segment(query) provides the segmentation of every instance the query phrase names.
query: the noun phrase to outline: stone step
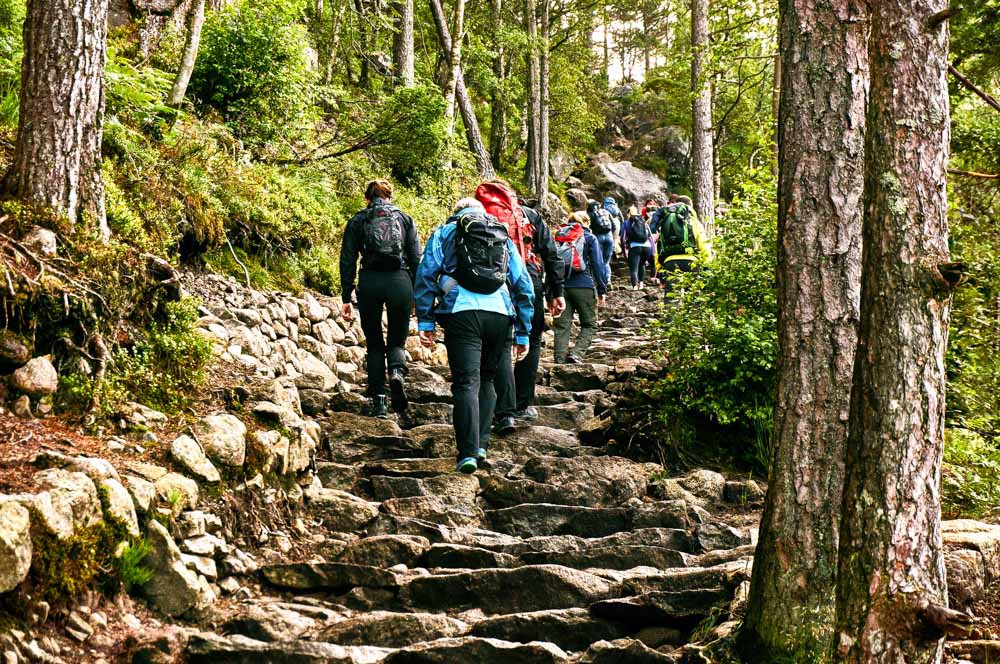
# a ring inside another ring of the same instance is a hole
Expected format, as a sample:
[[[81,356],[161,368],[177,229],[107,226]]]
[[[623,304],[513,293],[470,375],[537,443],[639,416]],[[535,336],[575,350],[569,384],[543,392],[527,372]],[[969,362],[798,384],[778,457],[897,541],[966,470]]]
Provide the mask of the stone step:
[[[299,640],[266,643],[238,635],[225,637],[214,634],[198,633],[189,637],[185,650],[185,661],[192,664],[305,664],[341,663],[346,664],[373,664],[384,660],[391,650],[364,646],[344,646],[327,643]]]
[[[383,611],[375,611],[357,615],[329,626],[316,633],[316,640],[332,643],[345,644],[362,644],[384,648],[404,648],[418,643],[465,635],[470,629],[466,623],[442,614],[420,613],[403,613]]]
[[[510,614],[493,617],[474,623],[470,635],[523,643],[546,640],[567,651],[583,651],[596,641],[617,639],[634,633],[634,629],[619,622],[614,622],[595,617],[589,610],[581,608],[572,608]]]
[[[499,640],[474,637],[460,637],[427,642],[393,652],[382,661],[386,664],[452,664],[458,662],[502,662],[506,664],[565,664],[569,662],[569,655],[551,643],[536,642],[532,643],[513,643]]]
[[[550,535],[574,535],[586,538],[603,537],[638,528],[689,528],[697,515],[692,513],[682,501],[667,501],[640,507],[598,508],[544,504],[523,504],[503,509],[486,511],[486,519],[492,529],[498,532],[525,538]]]
[[[376,567],[336,562],[318,562],[316,563],[281,563],[263,566],[260,571],[263,578],[273,586],[287,590],[308,592],[327,591],[338,593],[345,592],[357,587],[387,589],[397,589],[404,583],[404,579],[393,571]]]
[[[560,566],[543,565],[521,567],[510,569],[485,569],[448,574],[414,578],[407,583],[402,592],[403,600],[416,609],[459,611],[469,609],[479,609],[490,615],[542,610],[586,607],[595,602],[621,595],[622,585],[596,575]]]

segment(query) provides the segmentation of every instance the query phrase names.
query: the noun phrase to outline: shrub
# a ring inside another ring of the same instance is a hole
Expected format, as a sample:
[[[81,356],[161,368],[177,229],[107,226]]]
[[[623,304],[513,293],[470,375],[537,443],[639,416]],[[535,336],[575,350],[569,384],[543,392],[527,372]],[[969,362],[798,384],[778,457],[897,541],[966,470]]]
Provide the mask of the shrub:
[[[260,146],[280,136],[288,137],[289,132],[302,128],[312,111],[312,103],[316,97],[315,81],[305,55],[308,44],[305,28],[296,23],[288,8],[277,2],[254,3],[245,0],[234,6],[211,14],[205,22],[195,69],[190,84],[190,93],[201,103],[218,111],[239,137],[252,146]]]
[[[664,436],[673,437],[672,445],[685,444],[711,430],[739,460],[758,466],[767,458],[776,378],[777,342],[777,304],[774,278],[776,267],[776,211],[773,185],[749,184],[719,224],[726,232],[715,242],[716,258],[707,270],[679,277],[677,289],[683,293],[654,325],[654,332],[662,341],[664,354],[668,357],[672,373],[653,387],[651,397],[660,409],[660,422],[674,424],[664,427]]]
[[[995,515],[1000,499],[1000,451],[977,433],[963,429],[948,429],[946,433],[943,471],[942,475],[943,511],[947,518],[979,518]]]

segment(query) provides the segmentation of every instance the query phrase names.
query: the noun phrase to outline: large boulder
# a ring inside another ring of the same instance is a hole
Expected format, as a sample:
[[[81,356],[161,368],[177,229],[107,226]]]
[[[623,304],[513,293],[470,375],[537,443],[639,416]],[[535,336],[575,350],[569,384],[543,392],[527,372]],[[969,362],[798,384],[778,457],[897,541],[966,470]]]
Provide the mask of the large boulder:
[[[30,341],[21,335],[7,329],[0,329],[0,369],[8,370],[22,366],[31,359],[31,346]]]
[[[665,169],[670,184],[676,184],[686,179],[689,169],[690,141],[681,128],[670,126],[657,129],[640,136],[624,154],[624,159],[632,162],[643,168],[660,170]]]
[[[203,609],[212,603],[214,596],[206,581],[187,568],[183,561],[181,552],[165,528],[157,521],[149,520],[147,536],[150,546],[150,553],[142,563],[152,571],[152,578],[142,588],[144,594],[158,610],[169,616],[181,616],[193,610]]]
[[[208,416],[199,421],[194,428],[195,437],[202,447],[209,458],[222,465],[232,467],[241,467],[245,461],[246,455],[246,426],[236,417],[227,413],[222,413]]]
[[[177,438],[172,442],[170,450],[171,457],[185,470],[189,472],[202,481],[213,483],[221,481],[219,472],[208,458],[200,445],[192,437],[184,435]]]
[[[17,390],[33,396],[41,396],[56,393],[58,386],[58,375],[48,356],[32,358],[23,366],[15,371],[11,378],[11,384]]]
[[[594,189],[601,198],[610,195],[615,197],[624,208],[630,205],[641,205],[646,199],[653,198],[664,201],[668,193],[668,184],[658,176],[635,166],[630,161],[618,161],[620,162],[601,163],[588,170],[584,175],[583,180]]]
[[[68,538],[75,530],[99,524],[102,519],[102,509],[97,490],[92,480],[84,473],[53,468],[37,472],[34,477],[35,482],[47,497],[50,507],[49,517],[44,516],[48,510],[41,507],[42,502],[36,500],[36,506],[50,529],[61,538]]]
[[[2,502],[0,506],[0,593],[5,593],[17,587],[25,578],[30,567],[32,552],[29,511],[16,502]]]

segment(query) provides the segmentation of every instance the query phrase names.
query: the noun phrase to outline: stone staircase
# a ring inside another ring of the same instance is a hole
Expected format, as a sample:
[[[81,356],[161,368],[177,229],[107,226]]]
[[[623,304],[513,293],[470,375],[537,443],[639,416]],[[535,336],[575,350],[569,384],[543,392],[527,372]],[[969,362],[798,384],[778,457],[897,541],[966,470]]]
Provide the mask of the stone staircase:
[[[748,482],[728,482],[715,472],[699,471],[667,480],[662,466],[606,455],[604,448],[582,444],[577,432],[615,406],[609,390],[632,378],[639,358],[649,358],[652,349],[642,330],[660,307],[658,290],[611,292],[598,339],[583,365],[551,365],[547,348],[538,395],[539,420],[508,437],[492,439],[489,463],[472,477],[455,473],[450,391],[445,369],[417,367],[410,374],[411,409],[400,421],[365,418],[361,400],[349,394],[329,405],[335,411],[320,419],[324,441],[316,466],[317,481],[305,491],[314,533],[323,542],[306,561],[264,564],[259,588],[227,609],[215,632],[197,632],[188,638],[184,656],[191,662],[672,662],[693,654],[691,636],[724,635],[749,581],[754,517],[740,502],[760,491]]]

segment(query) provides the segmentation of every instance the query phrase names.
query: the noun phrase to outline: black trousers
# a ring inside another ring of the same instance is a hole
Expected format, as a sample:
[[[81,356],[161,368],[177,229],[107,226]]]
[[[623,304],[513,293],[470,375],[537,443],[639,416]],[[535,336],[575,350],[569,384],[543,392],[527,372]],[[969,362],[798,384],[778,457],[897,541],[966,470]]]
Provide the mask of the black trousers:
[[[513,366],[509,345],[506,354],[500,357],[499,365],[494,384],[497,395],[496,416],[501,417],[511,416],[516,411],[523,410],[534,404],[536,381],[542,346],[542,336],[546,328],[545,321],[545,300],[538,287],[536,293],[528,353],[521,361]]]
[[[674,285],[671,279],[671,273],[682,272],[691,272],[695,270],[695,261],[688,259],[669,259],[662,262],[661,277],[663,283],[665,299],[669,299],[674,290]]]
[[[388,272],[362,270],[359,275],[357,290],[357,299],[362,329],[366,337],[367,353],[368,392],[369,396],[386,395],[387,357],[389,370],[398,369],[406,370],[405,342],[407,338],[413,299],[413,284],[409,273],[403,270]],[[383,336],[382,321],[383,310],[387,311],[387,332]]]
[[[453,420],[459,460],[476,456],[479,448],[487,449],[497,398],[494,383],[500,357],[510,357],[512,322],[509,316],[493,312],[475,311],[464,311],[440,317],[445,333],[445,341],[452,378],[452,393],[454,400]]]
[[[652,251],[649,246],[630,246],[628,252],[628,258],[631,282],[632,286],[636,286],[639,283],[645,281],[645,273],[648,261]]]

